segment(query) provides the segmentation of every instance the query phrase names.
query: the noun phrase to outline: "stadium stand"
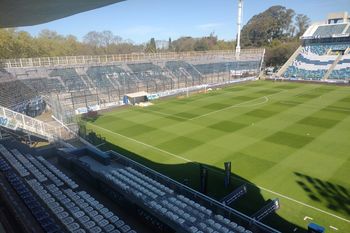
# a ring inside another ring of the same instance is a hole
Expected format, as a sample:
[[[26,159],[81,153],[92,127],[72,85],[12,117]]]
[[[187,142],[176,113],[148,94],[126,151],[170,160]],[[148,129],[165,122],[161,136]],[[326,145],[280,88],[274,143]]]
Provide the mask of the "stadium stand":
[[[66,88],[70,91],[86,89],[87,87],[83,80],[81,78],[78,74],[74,68],[64,68],[60,69],[53,69],[49,75],[51,77],[61,77],[62,80]]]
[[[208,74],[219,73],[228,72],[231,70],[236,70],[242,72],[248,72],[255,71],[260,65],[259,61],[237,61],[235,62],[217,63],[207,64],[203,64],[195,65],[196,69],[203,74]]]
[[[257,232],[278,232],[273,229],[234,210],[206,196],[156,172],[121,155],[114,152],[106,153],[98,152],[92,148],[87,148],[78,150],[61,152],[61,158],[67,166],[79,175],[92,182],[96,182],[100,184],[100,189],[119,203],[126,205],[137,204],[135,210],[139,215],[148,219],[147,222],[154,222],[162,232],[191,232],[195,233],[210,232],[219,232],[223,233],[236,232],[246,233]],[[164,231],[164,228],[170,228]]]
[[[334,56],[320,56],[313,54],[301,53],[296,59],[293,63],[288,69],[285,74],[285,77],[290,77],[294,76],[299,77],[303,77],[306,79],[322,79],[327,71],[334,62],[335,59]]]
[[[313,35],[314,37],[321,38],[327,38],[332,36],[333,35],[337,35],[342,34],[347,25],[348,24],[336,24],[334,25],[325,25],[319,26]]]
[[[175,76],[183,80],[180,80],[185,82],[189,81],[195,83],[200,83],[201,81],[202,76],[200,72],[192,65],[184,61],[167,61],[165,67],[168,69],[172,72],[173,72]]]
[[[326,55],[331,51],[344,51],[348,48],[350,47],[350,43],[341,43],[337,42],[329,43],[311,43],[307,44],[307,41],[304,47],[305,51],[305,52],[315,54],[320,56],[325,55]]]
[[[156,92],[162,89],[164,90],[169,89],[171,89],[172,83],[173,81],[171,77],[165,75],[166,72],[160,67],[159,66],[152,63],[137,63],[131,64],[132,63],[126,65],[134,72],[134,73],[138,79],[146,83],[148,91],[149,92]],[[158,86],[162,86],[162,88],[158,88]],[[152,87],[149,86],[152,85]]]
[[[87,73],[88,77],[93,81],[94,85],[98,88],[104,88],[112,85],[111,81],[107,76],[116,72],[123,72],[123,70],[116,66],[91,66],[93,67],[89,67],[86,73]],[[119,83],[116,83],[114,84],[119,85]]]
[[[332,72],[330,75],[330,78],[333,79],[345,79],[350,77],[350,54],[346,54],[348,55],[344,55]]]
[[[60,81],[56,78],[32,78],[28,79],[23,79],[22,82],[26,85],[30,87],[40,93],[44,94],[48,94],[54,92],[60,92],[65,90],[65,88]]]
[[[15,98],[10,98],[11,94],[0,100],[11,101],[16,105],[23,104],[19,108],[10,108],[27,114],[28,102],[21,104],[20,100],[30,98],[21,96],[24,92],[35,96],[40,96],[46,101],[46,105],[52,110],[54,117],[67,124],[73,123],[75,114],[85,113],[90,109],[105,109],[125,103],[123,97],[130,93],[143,92],[156,96],[175,95],[191,89],[196,90],[210,84],[220,83],[225,84],[231,83],[236,79],[256,77],[259,72],[263,61],[264,49],[249,49],[241,51],[240,60],[237,60],[234,51],[186,52],[181,53],[131,54],[111,55],[44,58],[29,58],[0,60],[1,72],[0,87],[5,86],[7,81],[18,82],[29,91],[15,91],[19,96]],[[30,108],[30,117],[42,112],[32,105],[36,101],[31,101]],[[3,91],[0,95],[7,95]]]
[[[339,82],[349,82],[350,78],[349,67],[350,37],[349,31],[350,27],[350,23],[333,23],[329,24],[315,24],[309,27],[302,37],[302,47],[296,51],[296,52],[279,71],[278,75],[284,78],[292,79],[309,80]],[[328,22],[332,22],[332,19],[328,19]]]
[[[25,111],[28,101],[36,97],[37,93],[33,90],[18,80],[10,78],[10,79],[3,78],[0,82],[0,105],[6,107],[13,109],[17,111],[21,112]]]
[[[135,231],[115,214],[85,191],[80,189],[79,185],[72,180],[43,157],[32,155],[33,151],[21,144],[19,144],[12,139],[0,140],[0,170],[12,187],[19,195],[22,201],[27,207],[45,232],[116,232],[123,232],[134,233]]]

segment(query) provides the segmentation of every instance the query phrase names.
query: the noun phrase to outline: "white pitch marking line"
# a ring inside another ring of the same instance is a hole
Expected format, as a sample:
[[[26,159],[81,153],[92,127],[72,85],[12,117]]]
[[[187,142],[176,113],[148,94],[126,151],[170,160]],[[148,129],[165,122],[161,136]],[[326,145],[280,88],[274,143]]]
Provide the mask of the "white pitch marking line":
[[[337,228],[333,226],[329,226],[330,228],[336,231],[338,231],[338,228]]]
[[[255,99],[243,102],[229,106],[228,107],[213,111],[196,117],[194,117],[188,120],[200,119],[199,118],[205,117],[212,114],[227,110],[232,108],[239,107],[243,104],[255,101],[263,98],[265,99],[264,102],[255,104],[248,106],[250,105],[243,105],[242,107],[247,107],[254,106],[266,103],[268,100],[267,96],[263,96]]]
[[[313,218],[306,216],[305,216],[303,220],[305,221],[308,220],[313,220]]]
[[[198,163],[196,162],[183,157],[164,150],[154,146],[145,143],[137,140],[118,133],[112,131],[99,126],[88,123],[88,124],[92,125],[92,126],[108,132],[112,134],[114,134],[127,139],[145,146],[159,151],[172,156],[178,158],[187,162],[189,162]],[[350,223],[350,220],[341,217],[331,213],[318,208],[307,204],[297,200],[284,195],[273,191],[263,187],[256,185],[259,188],[263,190],[286,199],[294,202],[304,206],[315,210],[331,216],[346,222]],[[215,172],[219,172],[213,169],[209,168],[211,170]],[[220,172],[220,174],[224,173],[225,172]],[[233,178],[238,179],[238,178],[233,177]]]
[[[179,119],[186,120],[191,120],[203,117],[211,114],[217,112],[228,109],[228,108],[239,107],[251,107],[261,105],[267,103],[269,100],[270,99],[266,96],[265,96],[258,98],[259,99],[264,98],[264,101],[263,101],[259,103],[247,104],[249,105],[243,105],[245,102],[234,105],[221,109],[211,112],[210,112],[206,114],[191,118],[187,118],[181,117],[171,114],[165,113],[158,111],[156,111],[148,109],[142,109],[146,111],[146,112],[148,111],[156,113],[167,116],[171,116]],[[256,100],[258,100],[257,99],[253,99]]]
[[[350,220],[346,219],[331,213],[318,208],[307,204],[299,201],[297,200],[284,195],[273,191],[266,188],[260,187],[262,186],[256,186],[263,190],[267,191],[271,193],[279,196],[289,200],[297,203],[304,206],[318,211],[331,216],[337,218],[346,222],[350,223]]]
[[[256,98],[251,100],[246,101],[236,104],[229,106],[225,108],[210,112],[206,114],[201,115],[196,117],[194,117],[188,120],[192,120],[204,117],[215,113],[223,111],[229,109],[237,107],[249,107],[263,104],[269,101],[269,99],[268,97],[279,94],[283,93],[288,91],[289,90],[284,90],[279,92],[265,96]],[[261,99],[263,98],[265,99],[263,103],[257,103],[250,105],[244,105],[244,104],[252,102],[257,100]],[[242,105],[244,106],[241,106]]]
[[[165,113],[148,109],[143,109],[143,110],[152,112],[157,113],[162,115],[175,117],[179,119],[186,120],[191,120],[196,119],[207,116],[214,113],[226,110],[231,108],[238,107],[251,107],[261,105],[266,103],[270,100],[269,99],[267,96],[263,96],[255,99],[243,102],[233,105],[229,106],[225,108],[210,112],[206,114],[201,115],[196,117],[191,118],[187,118],[176,116],[175,116],[172,114]],[[256,100],[262,99],[263,97],[264,99],[264,101],[257,103],[250,104],[246,105],[246,103],[252,102]],[[277,94],[276,92],[275,94]]]
[[[181,159],[188,162],[194,162],[190,160],[178,155],[172,153],[159,148],[142,142],[132,138],[126,136],[112,131],[102,127],[95,125],[91,125],[94,127],[96,127],[102,130],[104,130],[112,134],[114,134],[124,138],[140,144],[145,146],[159,151],[170,155],[177,158]],[[92,123],[87,123],[90,124]]]

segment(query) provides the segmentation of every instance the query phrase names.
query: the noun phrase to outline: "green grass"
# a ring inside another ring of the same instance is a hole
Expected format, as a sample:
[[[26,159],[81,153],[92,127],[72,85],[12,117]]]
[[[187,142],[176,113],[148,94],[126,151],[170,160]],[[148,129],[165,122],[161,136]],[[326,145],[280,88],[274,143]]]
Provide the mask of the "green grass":
[[[278,216],[270,216],[265,222],[285,232],[291,232],[294,227],[306,228],[308,222],[302,219],[306,216],[312,217],[314,221],[326,227],[328,232],[332,232],[330,225],[338,228],[338,232],[350,232],[350,223],[312,208],[302,205],[283,196],[285,196],[348,220],[350,218],[350,87],[325,86],[321,85],[259,81],[257,82],[237,85],[203,94],[197,94],[187,98],[176,98],[156,101],[153,106],[145,108],[132,107],[105,113],[93,122],[87,122],[86,127],[105,137],[109,144],[104,149],[112,148],[123,152],[134,159],[178,180],[189,178],[191,187],[198,188],[198,163],[206,164],[209,168],[209,195],[218,199],[243,182],[250,182],[250,193],[232,207],[251,215],[262,206],[267,199],[280,198],[281,208],[278,212]],[[225,190],[222,184],[222,169],[224,161],[232,161],[233,182],[231,189]]]

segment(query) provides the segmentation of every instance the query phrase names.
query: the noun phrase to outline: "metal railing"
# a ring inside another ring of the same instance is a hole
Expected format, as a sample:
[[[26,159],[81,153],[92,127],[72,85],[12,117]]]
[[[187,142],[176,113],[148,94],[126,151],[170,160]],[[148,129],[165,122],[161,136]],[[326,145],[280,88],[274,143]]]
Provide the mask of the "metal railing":
[[[123,62],[132,62],[152,60],[165,60],[184,59],[200,57],[229,57],[235,59],[236,55],[234,51],[228,50],[216,50],[214,51],[201,51],[183,52],[175,53],[177,52],[157,53],[133,53],[127,54],[105,55],[83,56],[75,56],[53,57],[22,58],[16,59],[4,59],[0,60],[0,67],[5,68],[20,68],[43,67],[70,66],[78,65],[93,64],[99,64]],[[245,49],[241,51],[240,57],[245,58],[256,57],[257,54],[263,54],[264,49]]]
[[[2,126],[14,130],[20,129],[34,134],[39,135],[49,140],[49,141],[53,141],[57,138],[64,139],[68,139],[72,137],[71,133],[67,131],[64,127],[56,127],[42,121],[38,120],[17,112],[11,110],[4,107],[0,106],[0,126]]]

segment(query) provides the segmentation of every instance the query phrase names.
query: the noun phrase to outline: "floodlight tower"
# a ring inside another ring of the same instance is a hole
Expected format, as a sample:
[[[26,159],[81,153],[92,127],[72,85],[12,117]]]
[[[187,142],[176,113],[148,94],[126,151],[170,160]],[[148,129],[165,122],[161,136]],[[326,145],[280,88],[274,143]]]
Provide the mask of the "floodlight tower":
[[[243,13],[243,1],[245,0],[238,0],[238,11],[237,28],[237,40],[236,53],[236,57],[239,58],[241,50],[240,42],[241,34],[242,23]]]

